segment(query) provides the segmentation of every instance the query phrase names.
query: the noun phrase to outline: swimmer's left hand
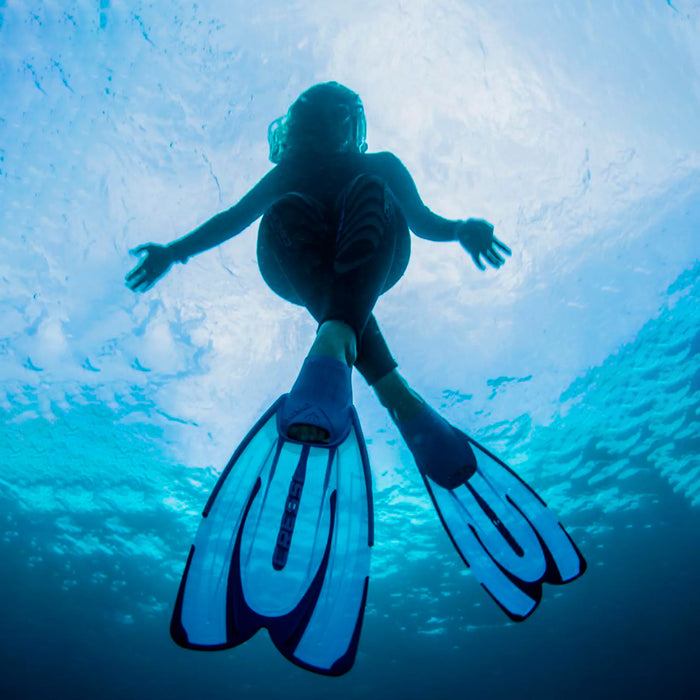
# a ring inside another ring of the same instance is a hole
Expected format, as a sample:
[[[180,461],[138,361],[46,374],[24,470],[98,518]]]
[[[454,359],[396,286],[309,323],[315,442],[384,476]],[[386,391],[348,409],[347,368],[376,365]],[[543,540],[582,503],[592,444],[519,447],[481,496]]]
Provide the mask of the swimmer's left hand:
[[[175,261],[172,249],[166,246],[151,243],[137,247],[129,252],[134,256],[143,256],[140,261],[125,277],[126,284],[133,292],[144,292],[150,289],[158,279],[164,275]]]
[[[481,270],[485,270],[487,266],[480,260],[481,256],[488,264],[497,269],[501,267],[505,261],[503,255],[511,256],[511,249],[494,236],[494,227],[488,221],[477,219],[470,219],[461,222],[457,230],[457,238],[462,246],[471,256],[476,266]]]

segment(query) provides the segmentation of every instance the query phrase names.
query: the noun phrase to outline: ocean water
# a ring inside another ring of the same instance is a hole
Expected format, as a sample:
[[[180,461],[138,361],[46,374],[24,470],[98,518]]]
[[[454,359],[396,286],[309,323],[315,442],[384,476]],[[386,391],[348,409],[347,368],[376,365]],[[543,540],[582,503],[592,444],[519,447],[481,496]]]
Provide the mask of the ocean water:
[[[696,697],[700,593],[700,5],[694,0],[586,3],[445,0],[260,2],[0,2],[0,696],[8,698],[617,698]],[[266,289],[256,268],[254,226],[240,237],[175,268],[147,294],[136,296],[123,285],[131,248],[146,241],[169,242],[233,203],[268,170],[266,128],[304,88],[330,78],[358,90],[366,105],[370,150],[393,150],[409,167],[428,206],[449,217],[487,217],[514,252],[502,271],[478,272],[457,246],[416,240],[406,277],[378,303],[376,314],[405,375],[443,414],[508,461],[556,511],[589,561],[584,577],[561,588],[546,587],[541,608],[523,624],[512,624],[482,591],[444,535],[406,448],[371,392],[357,378],[353,389],[373,462],[375,537],[367,611],[355,668],[343,678],[324,678],[296,668],[279,655],[263,632],[235,650],[208,654],[185,651],[170,641],[168,624],[180,577],[206,498],[232,451],[262,410],[290,386],[313,336],[314,323]]]

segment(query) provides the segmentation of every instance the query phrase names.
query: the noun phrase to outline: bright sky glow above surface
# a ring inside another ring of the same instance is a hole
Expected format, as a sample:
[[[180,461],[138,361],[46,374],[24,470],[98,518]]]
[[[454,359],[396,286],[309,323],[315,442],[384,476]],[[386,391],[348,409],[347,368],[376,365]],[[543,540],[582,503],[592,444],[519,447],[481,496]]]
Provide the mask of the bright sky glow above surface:
[[[476,687],[509,689],[489,673],[499,648],[507,648],[522,675],[531,665],[526,647],[538,636],[553,646],[573,616],[581,634],[608,638],[621,649],[630,630],[585,627],[581,618],[605,592],[603,581],[626,575],[614,562],[621,551],[631,551],[629,566],[647,566],[645,546],[665,557],[654,573],[680,609],[700,607],[659,573],[686,567],[686,544],[695,544],[686,584],[699,580],[697,533],[682,546],[674,533],[697,521],[700,504],[700,308],[700,7],[696,0],[584,3],[447,0],[163,3],[112,2],[37,3],[0,0],[0,489],[2,550],[7,561],[4,659],[15,661],[6,688],[30,688],[23,671],[38,637],[45,658],[64,653],[73,659],[45,669],[57,688],[97,693],[97,670],[76,686],[80,657],[102,670],[101,634],[116,644],[155,645],[157,663],[191,665],[194,675],[210,674],[210,692],[235,682],[240,697],[275,697],[265,666],[302,688],[298,697],[325,697],[328,686],[274,656],[264,636],[211,662],[172,649],[166,630],[173,597],[204,502],[233,449],[261,412],[292,384],[316,328],[305,312],[278,299],[262,282],[255,259],[256,224],[234,240],[174,268],[148,293],[135,296],[123,283],[134,261],[128,251],[143,242],[169,243],[240,199],[269,169],[266,129],[304,89],[319,81],[336,79],[361,94],[367,115],[369,151],[390,150],[404,160],[429,208],[449,218],[486,217],[514,253],[501,270],[480,272],[456,243],[432,243],[414,238],[411,265],[401,282],[377,304],[376,315],[405,376],[444,415],[500,455],[530,482],[567,525],[592,565],[585,578],[546,599],[532,627],[506,625],[449,546],[399,434],[369,389],[355,376],[355,400],[369,445],[374,481],[376,530],[368,611],[357,667],[333,692],[359,698],[372,687],[387,695],[390,681],[419,658],[469,658],[482,669]],[[68,655],[56,630],[80,609],[81,599],[94,622]],[[457,664],[436,680],[427,669],[413,679],[415,689],[434,688],[446,698],[468,673]],[[108,697],[142,697],[144,670],[132,659]],[[46,628],[20,633],[19,611],[49,607]],[[648,636],[663,642],[663,606],[650,616]],[[563,661],[556,672],[584,678],[587,671]],[[622,605],[628,593],[621,581],[606,605]],[[652,583],[639,593],[641,606],[654,606]],[[602,664],[593,678],[619,677]],[[650,572],[632,568],[626,574],[636,582]],[[543,676],[528,681],[545,698]]]

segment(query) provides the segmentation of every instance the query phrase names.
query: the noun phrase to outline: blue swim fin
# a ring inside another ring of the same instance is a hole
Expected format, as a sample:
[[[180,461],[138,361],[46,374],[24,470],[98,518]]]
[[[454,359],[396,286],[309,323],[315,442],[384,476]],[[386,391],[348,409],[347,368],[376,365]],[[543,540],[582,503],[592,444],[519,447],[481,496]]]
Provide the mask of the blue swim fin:
[[[412,452],[442,523],[461,557],[484,588],[513,621],[521,621],[533,612],[541,600],[543,583],[562,584],[573,580],[585,572],[586,562],[571,538],[537,494],[501,460],[445,420],[427,405],[417,418],[397,425]]]
[[[171,636],[181,646],[192,649],[213,650],[238,646],[264,626],[279,651],[296,665],[322,674],[342,675],[354,664],[366,601],[373,530],[371,479],[366,448],[356,411],[350,404],[346,412],[348,425],[338,431],[338,440],[324,445],[298,443],[287,437],[284,406],[289,395],[283,395],[269,408],[237,449],[209,497],[180,585],[171,624]]]

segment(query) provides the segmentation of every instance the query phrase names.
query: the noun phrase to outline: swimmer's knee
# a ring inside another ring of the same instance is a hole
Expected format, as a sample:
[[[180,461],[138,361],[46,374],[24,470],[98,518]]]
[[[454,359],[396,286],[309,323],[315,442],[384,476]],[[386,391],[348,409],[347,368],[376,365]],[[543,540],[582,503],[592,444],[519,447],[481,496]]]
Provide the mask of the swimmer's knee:
[[[292,192],[284,195],[268,208],[265,214],[268,218],[278,216],[286,216],[290,214],[299,215],[316,218],[323,216],[323,206],[316,199],[300,193]]]
[[[365,213],[377,215],[383,222],[388,223],[397,218],[398,206],[391,190],[383,179],[375,175],[361,174],[351,181],[345,192],[343,207],[344,211],[362,209]]]
[[[351,181],[347,188],[347,196],[359,196],[384,198],[388,189],[385,181],[376,175],[366,174],[360,174]]]
[[[259,228],[259,241],[270,243],[277,240],[286,248],[305,246],[314,241],[320,241],[324,238],[323,234],[328,230],[328,224],[323,207],[317,200],[299,193],[288,193],[279,199],[267,209],[262,218]]]

